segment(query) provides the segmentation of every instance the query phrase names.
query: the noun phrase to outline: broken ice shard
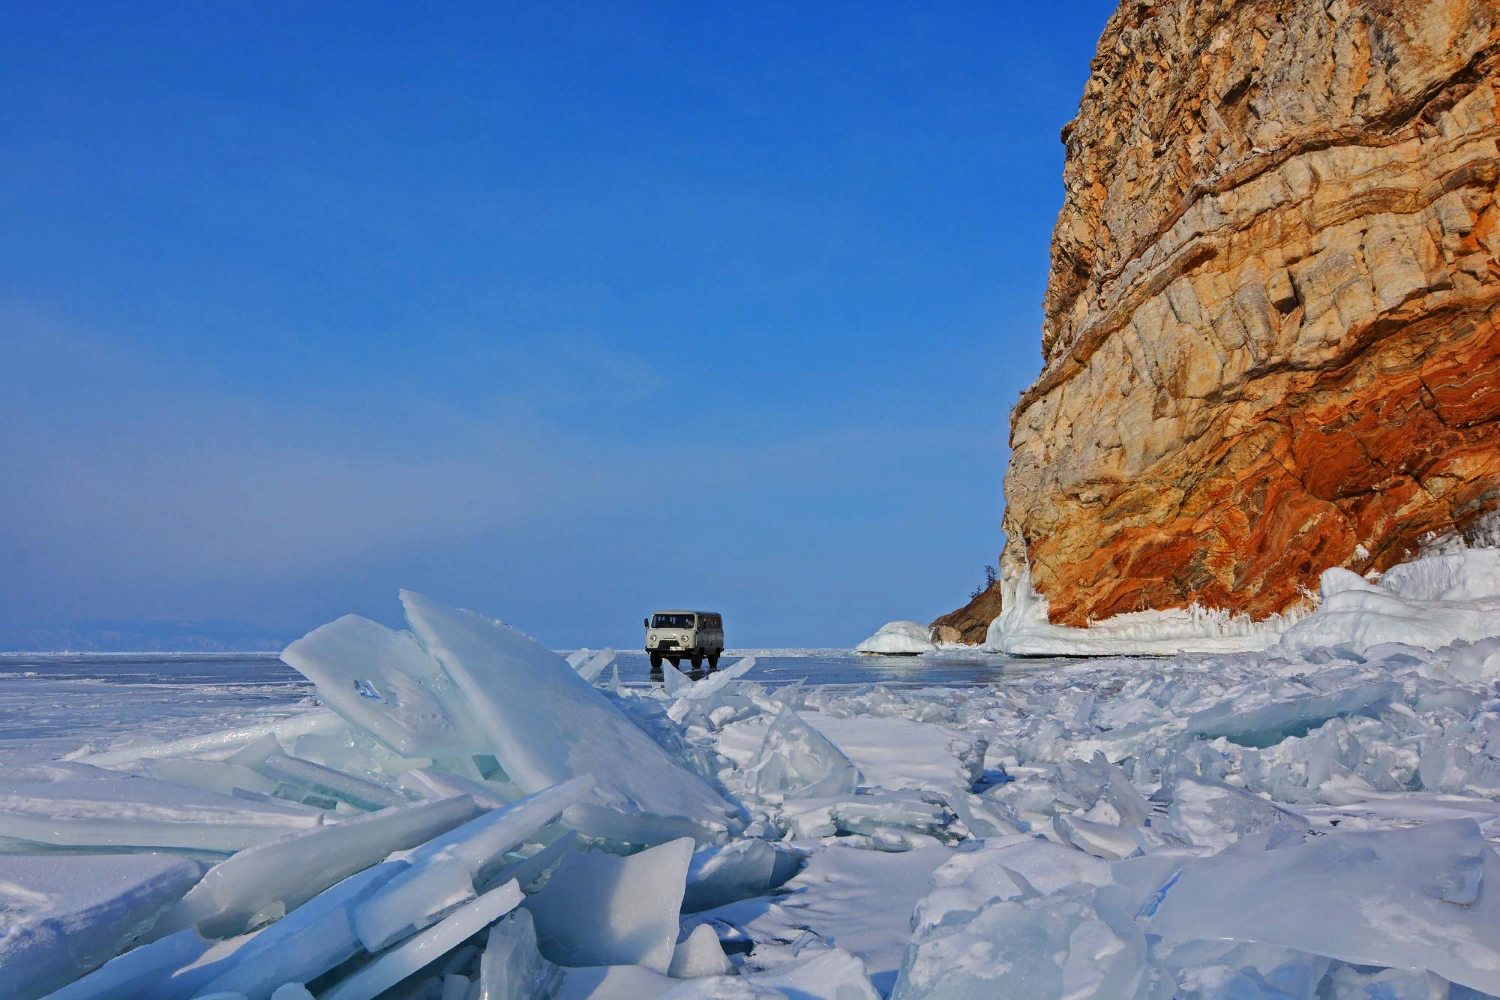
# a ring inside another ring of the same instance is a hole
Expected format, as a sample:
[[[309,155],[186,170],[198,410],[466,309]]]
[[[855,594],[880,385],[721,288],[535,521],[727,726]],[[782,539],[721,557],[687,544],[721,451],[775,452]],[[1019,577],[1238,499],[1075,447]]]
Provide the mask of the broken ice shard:
[[[558,964],[579,966],[629,964],[640,965],[665,975],[674,955],[686,877],[694,843],[685,838],[626,857],[594,851],[568,856],[541,891],[528,898],[526,906],[532,911],[543,954]]]
[[[515,908],[524,898],[515,883],[511,882],[491,891],[462,907],[441,921],[388,951],[322,995],[318,1000],[370,1000],[414,972],[450,951]]]
[[[418,846],[472,818],[478,811],[467,795],[402,806],[274,840],[240,852],[216,866],[160,919],[152,934],[159,936],[193,925],[209,936],[224,937],[245,932],[254,916],[277,906],[288,913],[331,885],[378,862],[392,852]]]
[[[550,821],[589,791],[594,781],[585,775],[480,816],[417,847],[404,858],[412,866],[358,908],[355,924],[366,949],[373,952],[385,947],[410,930],[420,930],[457,905],[475,897],[482,870]]]
[[[393,630],[359,616],[347,615],[312,631],[286,648],[281,659],[314,682],[323,701],[353,724],[370,732],[405,757],[427,757],[488,752],[487,740],[472,718],[453,682],[410,634]]]
[[[762,797],[805,798],[852,794],[859,783],[859,773],[853,763],[829,740],[802,720],[793,709],[782,706],[777,718],[767,730],[759,749],[746,770],[753,776],[755,792]]]
[[[701,778],[684,768],[555,653],[518,631],[475,615],[446,608],[410,591],[401,592],[409,623],[428,653],[435,657],[467,700],[501,767],[523,792],[531,793],[580,775],[593,775],[598,785],[580,805],[595,804],[630,817],[677,819],[694,825],[705,840],[717,837],[737,821],[738,811]]]
[[[292,831],[319,826],[322,814],[288,804],[229,796],[76,764],[77,771],[59,774],[54,781],[0,780],[0,836],[64,846],[160,847],[232,852]]]
[[[159,911],[179,898],[202,874],[200,863],[160,854],[62,856],[40,855],[0,855],[0,981],[8,998],[34,1000],[104,963],[150,924]]]

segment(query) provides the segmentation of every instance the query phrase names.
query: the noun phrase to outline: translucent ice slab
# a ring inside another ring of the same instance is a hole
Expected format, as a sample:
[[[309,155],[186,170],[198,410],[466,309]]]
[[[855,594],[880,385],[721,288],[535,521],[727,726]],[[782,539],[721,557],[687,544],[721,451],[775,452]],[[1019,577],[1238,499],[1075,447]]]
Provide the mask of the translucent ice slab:
[[[56,856],[44,855],[0,856],[0,982],[5,996],[19,1000],[34,1000],[104,963],[150,926],[159,912],[187,891],[203,872],[200,863],[158,854]]]
[[[404,857],[412,866],[357,909],[355,923],[366,949],[373,952],[385,947],[411,930],[419,930],[456,906],[476,897],[475,885],[484,869],[545,825],[593,788],[593,780],[586,776],[562,783],[497,810],[490,811],[417,847]]]
[[[687,884],[682,906],[683,912],[696,912],[739,900],[767,894],[795,875],[802,868],[802,856],[788,849],[760,839],[735,840],[726,846],[701,848],[693,854],[687,876]]]
[[[554,653],[518,631],[472,614],[448,609],[410,591],[401,592],[408,619],[420,642],[442,665],[467,700],[503,769],[521,790],[532,793],[578,775],[591,774],[598,784],[586,801],[627,815],[680,818],[698,826],[705,840],[721,835],[737,819],[737,811],[701,778],[682,767],[636,725]]]
[[[1326,694],[1307,695],[1251,708],[1234,698],[1189,716],[1186,723],[1188,731],[1211,739],[1223,736],[1241,746],[1260,748],[1273,746],[1290,736],[1302,736],[1331,719],[1377,709],[1402,695],[1402,685],[1395,682],[1381,682],[1355,686]]]
[[[1304,818],[1245,790],[1211,778],[1179,774],[1170,778],[1155,797],[1170,802],[1165,820],[1158,818],[1152,826],[1190,844],[1222,849],[1248,835],[1285,827],[1300,834],[1308,831],[1309,825]]]
[[[397,752],[407,757],[436,756],[489,752],[487,742],[452,681],[410,634],[392,630],[357,615],[348,615],[319,628],[288,646],[281,659],[313,681],[325,702],[352,723],[374,734]]]
[[[783,705],[775,720],[767,730],[759,749],[745,770],[751,778],[756,795],[772,799],[821,797],[852,794],[858,785],[860,777],[858,769],[832,742],[805,722],[790,708]]]
[[[518,907],[490,929],[480,964],[478,1000],[540,1000],[551,996],[563,980],[563,971],[539,954],[533,918],[529,910]]]
[[[0,835],[53,845],[182,848],[229,852],[267,841],[290,831],[312,828],[321,823],[321,814],[281,803],[227,796],[147,778],[99,770],[97,776],[69,776],[49,782],[0,780]]]
[[[267,756],[257,767],[263,774],[343,800],[361,809],[379,809],[408,803],[409,799],[397,792],[338,770],[280,753]]]
[[[192,929],[186,929],[154,942],[136,947],[112,959],[96,970],[48,995],[45,1000],[153,1000],[161,995],[160,985],[174,970],[191,964],[208,949],[210,942]]]
[[[72,758],[80,762],[102,767],[109,767],[148,759],[229,752],[268,736],[277,737],[290,741],[303,734],[333,732],[345,726],[344,720],[331,710],[321,709],[274,722],[205,734],[165,743],[132,746],[100,753],[80,755]]]
[[[370,1000],[414,972],[450,951],[516,907],[524,898],[515,883],[511,882],[491,891],[462,907],[444,919],[397,946],[320,996],[318,1000]]]
[[[608,648],[595,652],[574,666],[580,677],[588,683],[593,684],[604,670],[615,659],[615,653],[613,649]]]
[[[500,808],[515,799],[504,797],[505,786],[466,778],[435,768],[417,768],[402,773],[401,782],[404,788],[424,798],[441,798],[461,794],[468,794],[480,808],[488,810]]]
[[[353,928],[352,916],[356,905],[400,873],[406,867],[400,862],[386,862],[344,879],[253,936],[214,966],[214,977],[201,992],[232,991],[243,994],[251,1000],[265,1000],[280,986],[289,982],[307,983],[358,953],[361,947]]]
[[[278,782],[241,765],[224,762],[184,758],[165,757],[152,760],[147,764],[147,771],[153,777],[175,784],[232,796],[237,788],[268,795],[275,791]]]
[[[1225,854],[1181,861],[1146,904],[1144,930],[1170,940],[1220,939],[1278,944],[1356,964],[1433,971],[1449,980],[1491,994],[1500,993],[1500,892],[1500,861],[1472,821],[1456,819],[1404,830],[1329,834],[1304,843],[1254,854]],[[1128,881],[1165,859],[1146,858],[1117,864],[1116,877]]]
[[[270,914],[278,905],[282,913],[291,912],[331,885],[380,861],[390,853],[420,845],[471,819],[478,811],[467,795],[403,806],[294,834],[244,850],[214,867],[187,895],[162,917],[154,931],[157,936],[195,925],[206,935],[224,937],[245,932],[256,914]]]
[[[534,917],[543,955],[561,965],[640,965],[665,975],[669,969],[677,939],[680,908],[694,842],[684,838],[625,858],[596,851],[568,856],[541,891],[528,898],[527,905]]]

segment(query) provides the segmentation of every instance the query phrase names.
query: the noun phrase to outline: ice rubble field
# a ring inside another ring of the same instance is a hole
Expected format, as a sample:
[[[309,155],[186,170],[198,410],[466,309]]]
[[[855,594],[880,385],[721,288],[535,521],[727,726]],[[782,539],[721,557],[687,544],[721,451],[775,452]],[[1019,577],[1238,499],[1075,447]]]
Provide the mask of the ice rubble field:
[[[696,681],[668,668],[661,687],[624,686],[608,651],[560,657],[509,627],[405,593],[409,633],[346,616],[292,645],[284,658],[316,684],[321,704],[273,722],[86,751],[0,771],[0,982],[0,996],[22,998],[608,998],[1249,998],[1461,998],[1500,994],[1500,696],[1500,638],[1448,640],[1481,631],[1495,591],[1463,566],[1446,596],[1412,597],[1327,576],[1324,605],[1268,650],[1193,656],[1080,660],[977,687],[769,684],[748,680],[745,660]]]

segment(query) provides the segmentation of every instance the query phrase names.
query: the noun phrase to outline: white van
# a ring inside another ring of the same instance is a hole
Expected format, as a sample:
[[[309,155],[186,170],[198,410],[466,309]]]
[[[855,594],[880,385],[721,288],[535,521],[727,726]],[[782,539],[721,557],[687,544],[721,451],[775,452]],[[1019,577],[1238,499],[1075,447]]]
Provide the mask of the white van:
[[[710,669],[716,669],[724,647],[724,635],[721,615],[717,613],[687,610],[665,610],[654,613],[643,622],[646,629],[645,650],[649,654],[651,669],[659,673],[664,658],[677,667],[684,658],[689,659],[694,670],[701,669],[704,659],[708,660]]]

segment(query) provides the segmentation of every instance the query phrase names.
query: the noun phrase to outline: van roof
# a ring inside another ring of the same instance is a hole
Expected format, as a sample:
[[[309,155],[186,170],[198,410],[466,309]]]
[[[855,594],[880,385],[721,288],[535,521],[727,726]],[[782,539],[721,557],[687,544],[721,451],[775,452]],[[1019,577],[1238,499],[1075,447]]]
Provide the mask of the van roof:
[[[662,610],[653,611],[652,614],[716,614],[716,612],[711,612],[699,610],[683,609],[660,609]]]

